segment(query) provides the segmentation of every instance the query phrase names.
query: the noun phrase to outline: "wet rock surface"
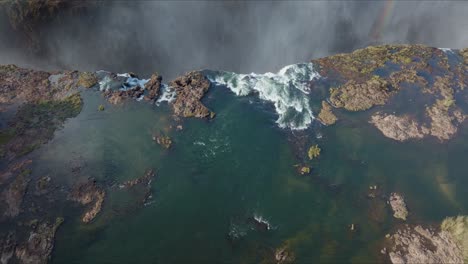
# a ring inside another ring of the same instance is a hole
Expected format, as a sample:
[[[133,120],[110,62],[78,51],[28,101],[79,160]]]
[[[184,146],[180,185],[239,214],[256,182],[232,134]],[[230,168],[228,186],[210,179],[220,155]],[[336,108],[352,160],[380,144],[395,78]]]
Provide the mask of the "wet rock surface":
[[[160,93],[162,78],[158,73],[154,73],[151,77],[148,83],[145,84],[145,88],[148,92],[148,93],[145,97],[146,100],[154,101],[155,100],[159,97]]]
[[[214,112],[211,112],[207,107],[202,104],[201,100],[208,91],[211,84],[209,80],[200,72],[190,72],[185,75],[178,78],[172,81],[169,85],[175,89],[177,93],[177,97],[172,104],[173,109],[175,115],[183,117],[212,118],[214,117]]]

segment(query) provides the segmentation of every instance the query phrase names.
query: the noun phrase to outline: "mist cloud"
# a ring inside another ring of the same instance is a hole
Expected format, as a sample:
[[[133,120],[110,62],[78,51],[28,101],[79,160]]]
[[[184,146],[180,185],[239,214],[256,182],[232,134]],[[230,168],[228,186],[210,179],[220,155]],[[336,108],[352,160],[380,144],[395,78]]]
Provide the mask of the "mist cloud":
[[[155,71],[160,72],[167,80],[187,71],[206,68],[242,72],[256,72],[275,71],[283,66],[337,53],[349,51],[374,43],[370,33],[381,15],[385,3],[380,1],[364,2],[339,1],[335,2],[316,1],[300,2],[293,1],[277,2],[241,2],[140,1],[136,2],[114,2],[80,16],[59,16],[42,27],[38,35],[39,54],[32,55],[24,46],[16,44],[5,18],[0,18],[0,63],[14,63],[24,66],[48,69],[109,70],[119,72],[135,72],[146,76]],[[389,14],[380,34],[379,43],[418,43],[439,47],[462,48],[468,46],[468,4],[461,2],[411,2],[395,1],[393,9]]]

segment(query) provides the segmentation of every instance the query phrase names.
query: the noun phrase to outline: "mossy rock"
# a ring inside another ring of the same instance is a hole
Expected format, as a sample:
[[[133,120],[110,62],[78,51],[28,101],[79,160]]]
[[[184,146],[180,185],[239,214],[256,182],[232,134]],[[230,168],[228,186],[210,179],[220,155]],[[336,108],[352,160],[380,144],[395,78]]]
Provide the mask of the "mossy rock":
[[[78,85],[83,87],[86,88],[90,88],[97,84],[98,82],[98,80],[95,74],[90,72],[81,72],[78,79]]]
[[[98,111],[104,111],[105,109],[104,105],[99,105],[98,107]]]
[[[321,149],[317,146],[319,145],[313,145],[315,146],[311,146],[308,151],[308,156],[310,160],[311,160],[318,157],[320,155]]]
[[[303,166],[299,169],[299,173],[302,175],[305,175],[310,173],[311,172],[311,168],[307,166]]]

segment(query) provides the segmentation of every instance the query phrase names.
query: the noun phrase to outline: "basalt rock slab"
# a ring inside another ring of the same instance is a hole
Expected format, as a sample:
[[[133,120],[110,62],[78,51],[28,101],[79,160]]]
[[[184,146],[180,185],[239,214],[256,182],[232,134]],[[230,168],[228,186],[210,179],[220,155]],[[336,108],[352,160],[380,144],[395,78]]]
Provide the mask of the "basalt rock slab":
[[[209,80],[200,72],[194,71],[195,72],[190,72],[173,80],[169,85],[175,89],[177,93],[177,97],[172,105],[175,116],[186,117],[209,118],[214,118],[214,112],[211,112],[207,107],[202,104],[201,100],[208,91],[211,84]]]

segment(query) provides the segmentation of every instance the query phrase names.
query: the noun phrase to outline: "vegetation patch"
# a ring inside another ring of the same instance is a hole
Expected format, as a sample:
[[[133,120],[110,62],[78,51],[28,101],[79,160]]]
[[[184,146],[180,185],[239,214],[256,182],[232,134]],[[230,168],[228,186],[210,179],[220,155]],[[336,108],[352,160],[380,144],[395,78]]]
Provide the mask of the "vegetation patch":
[[[313,145],[315,146],[311,146],[308,151],[308,156],[310,160],[311,160],[318,157],[320,155],[321,149],[317,146],[319,145]]]
[[[78,85],[83,87],[86,88],[90,88],[97,84],[98,82],[98,80],[95,74],[90,72],[81,72],[78,79]]]

